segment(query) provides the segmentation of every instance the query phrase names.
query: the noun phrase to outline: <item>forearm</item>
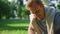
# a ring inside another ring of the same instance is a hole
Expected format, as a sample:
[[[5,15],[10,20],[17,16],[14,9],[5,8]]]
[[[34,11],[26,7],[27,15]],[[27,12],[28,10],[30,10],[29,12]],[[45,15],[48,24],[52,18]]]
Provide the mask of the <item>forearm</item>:
[[[37,34],[42,34],[42,30],[39,26],[36,21],[36,20],[35,18],[32,22],[32,24],[34,28],[35,32],[37,32]]]
[[[33,24],[36,18],[35,19],[34,14],[31,14],[30,17],[30,22],[28,30],[28,34],[35,34],[34,26],[32,24],[32,22]]]
[[[33,27],[31,22],[29,25],[28,32],[28,34],[35,34],[34,28]]]
[[[42,30],[41,29],[37,23],[36,20],[36,16],[34,14],[30,14],[30,24],[28,29],[28,33],[31,34],[35,34],[36,31],[38,34],[42,34]]]

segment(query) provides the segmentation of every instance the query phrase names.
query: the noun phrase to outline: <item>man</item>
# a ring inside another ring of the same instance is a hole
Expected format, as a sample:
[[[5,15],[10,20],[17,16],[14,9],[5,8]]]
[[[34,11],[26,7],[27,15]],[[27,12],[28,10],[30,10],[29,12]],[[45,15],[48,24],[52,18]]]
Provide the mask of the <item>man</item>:
[[[28,11],[29,9],[31,14],[30,15],[30,24],[28,30],[28,34],[37,34],[35,33],[40,34],[56,34],[56,33],[59,34],[59,32],[60,26],[59,27],[60,23],[60,15],[59,17],[60,13],[60,12],[57,12],[54,7],[50,7],[52,8],[48,7],[47,8],[45,7],[44,6],[41,1],[42,0],[28,0],[27,5],[26,5],[28,9]],[[51,20],[51,18],[52,18],[52,19]],[[50,20],[50,21],[49,22],[49,20]],[[46,21],[47,21],[47,22],[46,23]],[[57,33],[57,32],[58,32],[58,33]]]
[[[32,19],[30,18],[30,25],[29,25],[28,32],[29,32],[29,34],[32,34],[35,33],[35,31],[37,29],[33,28],[34,26],[32,26],[32,22],[34,20],[34,22],[35,22],[35,19],[37,18],[37,19],[39,19],[39,20],[41,19],[41,20],[44,20],[44,17],[45,17],[45,12],[44,11],[45,11],[43,4],[42,3],[40,0],[28,0],[27,5],[26,5],[28,10],[30,10],[31,15],[34,14],[35,14],[34,17],[31,16],[32,17]],[[35,16],[37,17],[35,18]],[[37,30],[38,31],[39,29]],[[39,8],[38,7],[39,7]],[[34,19],[33,18],[34,18]],[[35,24],[35,23],[34,24]],[[37,28],[37,27],[36,27]],[[35,30],[34,29],[35,29]]]

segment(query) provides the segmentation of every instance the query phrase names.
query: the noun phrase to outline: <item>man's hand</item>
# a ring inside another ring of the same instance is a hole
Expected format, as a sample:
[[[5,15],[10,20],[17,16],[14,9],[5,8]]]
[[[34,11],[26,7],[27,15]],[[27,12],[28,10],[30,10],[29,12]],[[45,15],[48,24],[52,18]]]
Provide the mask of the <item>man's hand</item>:
[[[30,17],[30,22],[32,22],[32,20],[36,18],[35,14],[31,14],[29,15]]]

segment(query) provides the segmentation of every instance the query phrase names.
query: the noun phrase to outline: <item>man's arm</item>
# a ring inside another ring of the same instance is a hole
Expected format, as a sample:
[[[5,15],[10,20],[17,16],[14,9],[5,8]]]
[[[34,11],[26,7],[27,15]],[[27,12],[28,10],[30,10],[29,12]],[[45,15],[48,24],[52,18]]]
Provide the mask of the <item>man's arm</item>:
[[[42,34],[42,30],[38,24],[37,25],[36,19],[33,19],[32,24],[34,28],[34,29],[37,33],[38,34]]]
[[[28,31],[28,34],[30,31],[31,34],[35,34],[36,31],[37,33],[38,34],[42,34],[42,30],[39,26],[36,21],[36,18],[34,14],[31,14],[30,17],[30,23]]]
[[[28,32],[28,34],[35,34],[35,31],[31,22],[29,25]]]
[[[28,30],[28,34],[35,34],[35,31],[32,24],[33,19],[34,17],[35,19],[34,14],[30,14],[30,22]]]

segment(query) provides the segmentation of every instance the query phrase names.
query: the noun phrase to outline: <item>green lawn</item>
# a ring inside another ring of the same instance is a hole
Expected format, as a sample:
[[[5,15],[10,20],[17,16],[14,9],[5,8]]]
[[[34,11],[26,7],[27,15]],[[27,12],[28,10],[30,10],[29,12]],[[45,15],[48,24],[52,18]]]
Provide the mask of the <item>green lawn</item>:
[[[29,21],[30,20],[0,20],[0,34],[28,34],[27,29],[28,29]]]

